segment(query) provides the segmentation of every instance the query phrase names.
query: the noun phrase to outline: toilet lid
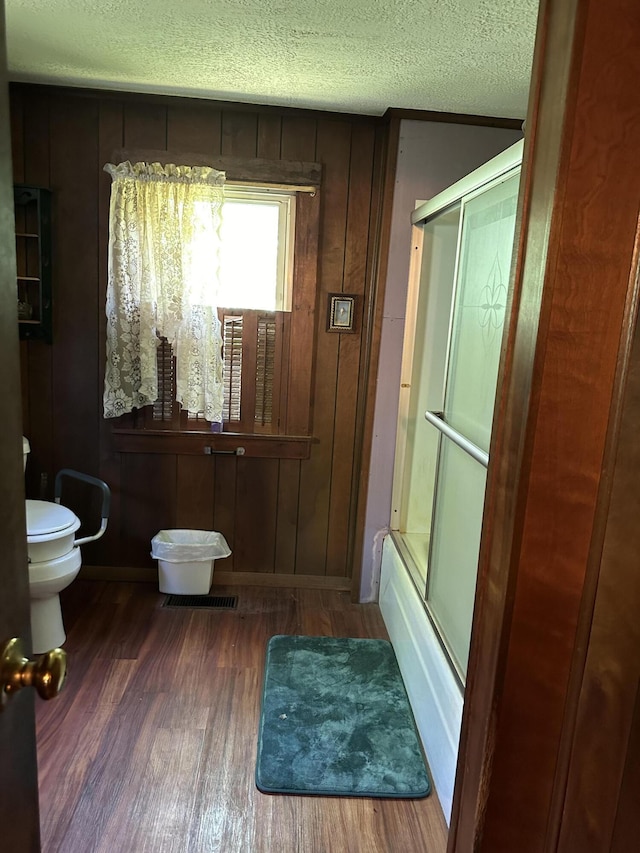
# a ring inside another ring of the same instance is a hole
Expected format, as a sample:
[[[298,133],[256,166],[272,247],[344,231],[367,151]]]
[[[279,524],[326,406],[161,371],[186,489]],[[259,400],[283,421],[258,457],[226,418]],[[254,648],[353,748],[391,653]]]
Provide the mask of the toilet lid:
[[[44,536],[65,530],[74,526],[79,527],[79,521],[74,513],[65,507],[56,503],[27,499],[26,506],[27,536]]]

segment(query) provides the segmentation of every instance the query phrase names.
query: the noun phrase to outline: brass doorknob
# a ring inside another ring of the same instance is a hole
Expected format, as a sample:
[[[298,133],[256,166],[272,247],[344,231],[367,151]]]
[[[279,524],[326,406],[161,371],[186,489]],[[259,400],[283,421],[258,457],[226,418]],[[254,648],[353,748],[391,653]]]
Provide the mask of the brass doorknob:
[[[62,688],[66,675],[66,652],[59,648],[52,650],[31,661],[25,656],[23,641],[18,638],[13,638],[0,647],[0,684],[2,705],[6,701],[6,697],[27,686],[34,686],[41,699],[48,700],[57,696]]]

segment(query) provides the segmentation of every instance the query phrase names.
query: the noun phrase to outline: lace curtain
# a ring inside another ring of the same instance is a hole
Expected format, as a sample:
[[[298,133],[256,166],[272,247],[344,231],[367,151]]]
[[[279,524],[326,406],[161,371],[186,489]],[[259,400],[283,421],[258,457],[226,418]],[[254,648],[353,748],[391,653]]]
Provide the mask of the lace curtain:
[[[111,418],[155,402],[158,396],[156,351],[161,335],[171,343],[176,359],[177,400],[188,412],[203,413],[208,421],[222,422],[223,374],[221,329],[217,313],[219,235],[225,174],[212,168],[139,163],[108,164],[104,168],[112,177],[109,230],[109,264],[106,305],[107,323],[107,356],[104,397],[104,418]]]

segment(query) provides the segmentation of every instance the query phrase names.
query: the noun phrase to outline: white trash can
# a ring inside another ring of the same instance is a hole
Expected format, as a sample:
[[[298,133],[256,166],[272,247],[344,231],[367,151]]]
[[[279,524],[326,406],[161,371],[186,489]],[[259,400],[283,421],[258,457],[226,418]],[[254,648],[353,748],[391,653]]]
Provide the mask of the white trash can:
[[[215,560],[229,556],[231,552],[223,535],[215,531],[184,529],[162,530],[151,540],[151,557],[158,560],[159,588],[161,592],[180,595],[207,595],[211,587]]]

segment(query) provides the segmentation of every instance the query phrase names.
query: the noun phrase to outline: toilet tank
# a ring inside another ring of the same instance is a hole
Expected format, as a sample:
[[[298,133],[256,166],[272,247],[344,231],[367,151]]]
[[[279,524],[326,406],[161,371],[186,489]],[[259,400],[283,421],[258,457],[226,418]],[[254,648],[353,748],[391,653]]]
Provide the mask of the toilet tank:
[[[27,457],[30,451],[30,446],[29,442],[27,438],[23,436],[23,471],[26,470]]]

